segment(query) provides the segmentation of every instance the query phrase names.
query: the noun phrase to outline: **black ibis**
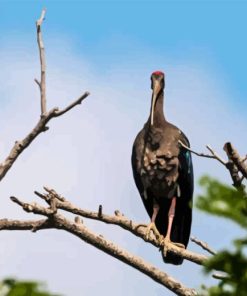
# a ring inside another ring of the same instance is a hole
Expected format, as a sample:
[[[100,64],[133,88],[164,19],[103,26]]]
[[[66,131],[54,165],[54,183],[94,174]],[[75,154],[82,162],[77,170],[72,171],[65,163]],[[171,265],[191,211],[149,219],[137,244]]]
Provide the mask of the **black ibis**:
[[[152,99],[151,104],[150,115],[142,130],[138,134],[134,142],[132,153],[132,167],[135,182],[145,207],[151,219],[151,223],[147,226],[146,235],[149,238],[151,230],[158,234],[164,246],[172,244],[182,248],[186,248],[189,240],[192,217],[193,179],[193,169],[191,156],[190,152],[180,145],[180,141],[187,146],[190,146],[188,139],[181,130],[166,120],[163,109],[165,81],[165,76],[163,72],[157,71],[151,74]],[[163,260],[167,263],[178,265],[182,264],[183,258],[166,250],[163,254]]]

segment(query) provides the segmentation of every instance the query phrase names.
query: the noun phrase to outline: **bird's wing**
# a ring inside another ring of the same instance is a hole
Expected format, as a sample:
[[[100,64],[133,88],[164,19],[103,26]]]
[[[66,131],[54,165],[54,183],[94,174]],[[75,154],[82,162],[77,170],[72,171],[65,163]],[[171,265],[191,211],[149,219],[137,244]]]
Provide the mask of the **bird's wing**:
[[[148,194],[145,190],[144,185],[142,182],[141,174],[142,164],[142,158],[145,147],[145,131],[143,128],[138,134],[134,142],[132,150],[131,162],[132,164],[133,175],[135,182],[136,185],[145,207],[150,217],[152,216],[153,207],[152,203],[152,199],[148,198]]]
[[[184,188],[180,188],[181,190],[183,189],[183,193],[186,200],[192,200],[194,185],[193,167],[192,162],[191,152],[182,147],[180,148],[179,159],[179,165],[180,163],[179,170],[179,178],[178,182],[182,184],[178,184]],[[180,141],[184,143],[187,147],[191,147],[189,141],[183,132],[181,132],[180,137]]]
[[[178,183],[180,191],[180,196],[177,197],[175,215],[172,228],[171,239],[172,241],[181,243],[187,247],[190,235],[191,226],[192,218],[192,208],[194,180],[193,179],[193,167],[192,163],[191,154],[189,151],[182,147],[179,154],[179,172]],[[183,260],[181,257],[177,257],[171,254],[171,256],[164,259],[167,262],[171,259],[173,263],[176,262],[176,264],[181,264]],[[189,147],[190,144],[186,136],[181,132],[181,141]]]

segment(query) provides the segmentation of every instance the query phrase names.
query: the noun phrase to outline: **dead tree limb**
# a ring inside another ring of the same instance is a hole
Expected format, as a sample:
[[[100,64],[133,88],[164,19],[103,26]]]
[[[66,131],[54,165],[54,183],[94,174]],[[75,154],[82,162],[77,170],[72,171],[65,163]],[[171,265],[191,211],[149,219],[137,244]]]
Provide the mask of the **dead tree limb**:
[[[43,229],[62,229],[76,236],[85,242],[90,244],[104,252],[131,266],[145,274],[177,295],[184,296],[190,296],[197,295],[197,292],[193,289],[185,287],[184,285],[156,267],[145,261],[141,258],[123,249],[114,243],[104,238],[103,236],[96,234],[90,230],[76,217],[74,223],[57,212],[59,200],[54,197],[49,196],[48,203],[54,205],[54,208],[50,207],[46,208],[35,203],[26,203],[15,197],[11,197],[11,200],[23,208],[23,210],[27,212],[45,216],[45,219],[34,221],[31,220],[27,221],[10,220],[4,219],[0,220],[0,230],[30,230],[34,232]]]
[[[245,164],[246,156],[242,159],[239,154],[235,148],[233,148],[232,144],[229,142],[226,143],[223,148],[226,153],[228,157],[228,161],[223,160],[209,145],[206,145],[207,149],[211,152],[211,155],[196,152],[189,147],[184,144],[183,142],[179,141],[179,144],[184,148],[194,154],[198,156],[203,157],[215,159],[220,162],[220,163],[226,167],[230,174],[233,182],[233,186],[238,190],[244,193],[245,186],[242,183],[244,179],[247,179],[247,165]]]
[[[230,142],[226,142],[223,148],[227,155],[229,160],[230,160],[235,164],[237,168],[242,174],[244,178],[247,178],[247,165],[245,164],[246,156],[243,158],[242,159],[238,152],[233,146]]]
[[[164,246],[160,242],[154,235],[150,239],[146,239],[146,235],[145,230],[146,224],[139,224],[129,219],[118,211],[115,211],[115,216],[108,215],[103,213],[102,209],[96,212],[91,211],[80,208],[76,206],[60,195],[53,189],[51,189],[44,187],[47,193],[43,194],[36,191],[35,190],[35,194],[46,201],[51,206],[51,201],[56,200],[56,208],[61,209],[79,216],[103,222],[107,224],[111,224],[116,225],[130,232],[136,236],[141,238],[147,242],[162,250],[163,250]],[[192,252],[188,250],[177,247],[173,244],[167,244],[166,246],[169,251],[184,258],[185,259],[197,264],[202,265],[208,257],[204,255]]]
[[[41,79],[40,83],[36,78],[35,81],[38,85],[40,90],[41,100],[41,116],[38,122],[31,132],[22,140],[16,141],[9,154],[6,158],[0,165],[0,182],[6,174],[18,157],[32,142],[39,134],[48,130],[49,128],[46,124],[53,118],[61,116],[73,108],[78,105],[88,96],[89,96],[89,92],[86,92],[83,94],[76,100],[60,111],[59,108],[55,107],[49,111],[46,110],[46,82],[45,77],[46,71],[45,56],[44,45],[41,32],[41,26],[43,21],[45,17],[46,10],[43,8],[40,18],[36,21],[37,33],[37,38],[40,56],[41,72]]]
[[[191,237],[190,240],[195,243],[208,252],[212,255],[215,255],[216,253],[217,252],[213,250],[206,242],[202,241],[195,237]]]
[[[37,34],[37,39],[39,51],[40,58],[41,72],[41,79],[39,83],[37,79],[35,79],[35,80],[38,85],[39,85],[41,98],[41,115],[44,115],[46,112],[46,69],[45,52],[44,43],[42,37],[41,26],[45,17],[46,9],[43,9],[40,17],[36,22]]]

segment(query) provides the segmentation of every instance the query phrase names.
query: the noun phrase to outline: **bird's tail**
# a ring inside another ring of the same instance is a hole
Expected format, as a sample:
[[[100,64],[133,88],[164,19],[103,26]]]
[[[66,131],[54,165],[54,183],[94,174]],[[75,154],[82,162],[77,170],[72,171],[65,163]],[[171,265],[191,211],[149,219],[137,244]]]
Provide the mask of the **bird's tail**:
[[[164,256],[164,252],[162,250],[162,257],[164,262],[170,264],[177,265],[181,265],[183,262],[183,258],[178,255],[175,255],[175,254],[168,251],[166,255],[167,256]]]

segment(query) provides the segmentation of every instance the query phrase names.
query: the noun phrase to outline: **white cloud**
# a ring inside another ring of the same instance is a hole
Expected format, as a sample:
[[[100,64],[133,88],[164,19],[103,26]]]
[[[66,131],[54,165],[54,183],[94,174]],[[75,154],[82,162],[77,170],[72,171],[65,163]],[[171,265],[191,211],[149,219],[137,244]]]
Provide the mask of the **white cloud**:
[[[62,51],[52,46],[47,48],[48,54],[48,105],[63,107],[88,89],[92,94],[81,105],[66,115],[51,122],[49,131],[39,137],[19,158],[0,186],[1,205],[0,216],[10,218],[31,217],[9,202],[8,197],[14,195],[30,200],[35,199],[33,191],[42,189],[42,185],[49,185],[81,207],[95,209],[102,203],[104,211],[110,213],[118,208],[136,221],[149,221],[134,185],[130,164],[131,147],[136,134],[143,125],[148,113],[150,101],[149,75],[158,66],[167,72],[166,103],[167,117],[185,131],[195,149],[201,151],[207,142],[219,151],[228,137],[243,153],[246,146],[246,140],[238,137],[245,133],[244,128],[245,119],[233,114],[228,103],[230,99],[221,83],[220,87],[210,76],[209,68],[205,70],[199,65],[177,65],[173,67],[160,56],[150,62],[143,57],[133,62],[126,62],[123,68],[112,64],[102,77],[95,65],[90,64],[64,44]],[[63,232],[55,231],[44,231],[34,234],[23,232],[1,232],[0,261],[0,277],[12,275],[22,278],[36,278],[46,281],[53,290],[70,296],[86,291],[86,295],[96,295],[100,292],[112,295],[136,295],[140,293],[161,295],[162,289],[156,283],[121,263]],[[19,51],[20,46],[4,47],[0,53],[0,57],[2,61],[0,77],[2,83],[0,90],[3,111],[1,115],[0,153],[2,157],[7,154],[16,139],[22,138],[35,125],[39,115],[39,94],[33,79],[40,73],[37,55],[27,42]],[[198,276],[199,268],[187,262],[181,267],[168,266],[163,264],[159,253],[151,247],[116,228],[102,225],[89,221],[88,225],[137,254],[141,255],[191,286],[198,286],[201,280]],[[233,227],[218,222],[215,230],[215,220],[195,212],[192,232],[218,248],[231,240]],[[229,181],[229,177],[222,166],[213,161],[194,158],[196,178],[205,172]],[[219,242],[219,233],[225,233]]]

